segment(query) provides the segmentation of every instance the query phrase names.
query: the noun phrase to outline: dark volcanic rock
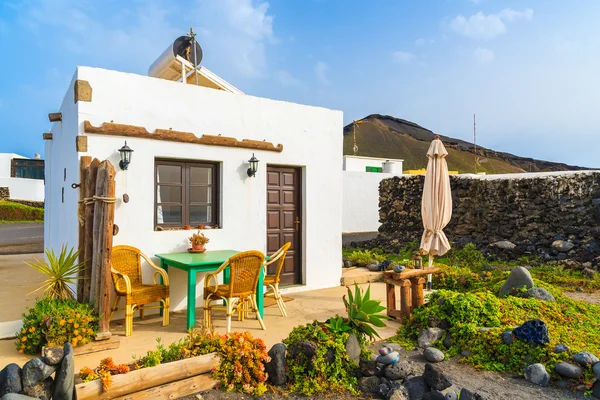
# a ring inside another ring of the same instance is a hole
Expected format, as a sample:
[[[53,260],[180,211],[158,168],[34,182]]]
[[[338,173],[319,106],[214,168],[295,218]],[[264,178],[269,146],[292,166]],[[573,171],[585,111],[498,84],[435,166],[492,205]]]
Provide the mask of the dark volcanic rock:
[[[425,394],[426,390],[426,384],[423,376],[417,376],[408,379],[404,384],[404,386],[408,392],[410,399],[421,399],[424,394]]]
[[[546,289],[539,287],[535,287],[526,291],[521,294],[521,297],[526,298],[535,298],[541,300],[550,302],[554,302],[556,301],[553,295],[546,290]]]
[[[371,376],[369,377],[363,377],[358,380],[358,386],[361,391],[368,394],[375,394],[379,389],[380,382],[380,378],[375,376]]]
[[[444,333],[444,330],[440,328],[429,328],[420,332],[418,336],[418,344],[420,348],[425,348],[431,345],[435,342],[441,339]]]
[[[445,396],[441,391],[435,390],[434,391],[426,392],[422,398],[422,400],[445,400]]]
[[[382,376],[383,372],[381,368],[376,361],[370,360],[360,360],[359,365],[360,371],[362,375],[367,377],[374,376]]]
[[[463,388],[460,393],[460,397],[459,395],[460,400],[485,400],[482,396],[477,393],[472,392],[469,390],[465,388]]]
[[[22,391],[22,374],[21,369],[16,363],[11,363],[6,366],[0,373],[0,397],[8,393],[18,393]]]
[[[50,365],[56,365],[58,364],[63,360],[64,352],[63,348],[57,347],[44,347],[42,350],[42,360],[45,364]]]
[[[29,396],[42,400],[49,400],[52,398],[53,388],[53,380],[50,376],[41,382],[40,382],[33,386],[24,387],[24,393]],[[57,398],[59,400],[62,398]]]
[[[440,368],[436,367],[429,363],[426,363],[424,372],[423,377],[425,381],[428,386],[435,390],[444,390],[452,385],[452,381],[451,377],[445,374]]]
[[[54,386],[53,400],[72,400],[74,397],[74,358],[73,347],[70,343],[66,343],[63,350],[64,356],[59,369],[56,374]]]
[[[580,351],[572,356],[573,359],[583,366],[593,365],[599,362],[599,359],[595,355],[590,353],[586,351]]]
[[[386,378],[393,381],[398,380],[402,380],[414,373],[414,369],[411,363],[407,361],[399,361],[398,363],[390,365],[386,367],[384,372]]]
[[[271,359],[271,361],[265,365],[266,372],[269,374],[269,379],[271,383],[277,386],[283,386],[286,382],[286,361],[285,357],[286,351],[286,347],[283,343],[278,343],[271,348],[268,353]]]
[[[549,337],[547,325],[542,321],[537,319],[527,321],[523,324],[513,330],[513,335],[523,341],[536,344],[541,345],[545,344],[549,342]]]
[[[564,377],[574,379],[579,378],[583,374],[583,370],[580,366],[566,362],[562,362],[555,364],[555,372]]]
[[[42,360],[38,358],[34,358],[26,363],[23,367],[22,372],[22,383],[24,388],[31,387],[35,386],[49,377],[55,372],[57,366],[50,366],[42,362]]]

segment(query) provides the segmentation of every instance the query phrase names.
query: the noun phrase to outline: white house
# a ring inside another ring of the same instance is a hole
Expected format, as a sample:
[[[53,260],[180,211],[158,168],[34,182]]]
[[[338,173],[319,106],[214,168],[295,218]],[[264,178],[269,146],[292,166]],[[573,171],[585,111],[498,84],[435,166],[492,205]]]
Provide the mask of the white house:
[[[0,153],[0,187],[8,187],[10,198],[31,201],[44,201],[44,161],[40,159],[39,155],[32,159],[13,153]]]
[[[199,86],[157,78],[88,67],[78,67],[63,100],[60,119],[46,136],[46,195],[45,246],[57,249],[64,244],[76,248],[78,244],[78,207],[79,189],[70,186],[79,182],[79,160],[83,155],[110,160],[117,170],[116,187],[115,223],[120,228],[112,243],[135,246],[151,257],[159,253],[187,251],[191,231],[184,230],[184,226],[209,225],[204,232],[210,239],[207,250],[258,250],[269,253],[288,240],[294,241],[292,262],[286,264],[285,279],[289,290],[305,290],[339,286],[341,277],[342,185],[342,112],[245,95],[205,69]],[[186,307],[186,273],[171,267],[169,274],[171,285],[171,306],[175,311]],[[127,171],[119,168],[119,150],[126,143],[134,151]],[[249,160],[254,155],[259,161],[256,176],[248,177]],[[197,281],[197,304],[202,305],[202,274]],[[125,194],[130,198],[128,202],[122,201]]]
[[[403,168],[403,159],[390,159],[345,155],[343,165],[343,199],[342,206],[343,214],[342,231],[346,233],[367,232],[376,232],[379,228],[379,185],[381,180],[402,174]]]

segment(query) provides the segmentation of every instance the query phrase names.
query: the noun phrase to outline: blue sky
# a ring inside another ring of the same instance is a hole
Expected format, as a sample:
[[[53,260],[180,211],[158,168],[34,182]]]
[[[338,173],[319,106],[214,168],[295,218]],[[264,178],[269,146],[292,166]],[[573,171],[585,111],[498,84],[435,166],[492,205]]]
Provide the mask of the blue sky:
[[[42,133],[50,129],[47,114],[58,110],[76,65],[87,65],[146,75],[148,66],[174,39],[194,27],[204,51],[203,65],[249,94],[343,110],[346,123],[373,113],[387,114],[416,122],[443,135],[472,140],[472,113],[478,114],[478,144],[519,155],[600,168],[596,147],[600,140],[600,49],[600,1],[494,0],[367,1],[341,0],[195,0],[189,1],[49,0],[29,1],[7,0],[0,4],[0,152],[16,152],[28,156],[43,151]]]

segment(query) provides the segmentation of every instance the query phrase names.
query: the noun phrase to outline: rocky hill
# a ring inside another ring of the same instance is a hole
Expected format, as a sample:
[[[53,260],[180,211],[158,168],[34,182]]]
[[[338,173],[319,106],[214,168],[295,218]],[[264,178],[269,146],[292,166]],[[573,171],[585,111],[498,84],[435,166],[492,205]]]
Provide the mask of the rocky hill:
[[[358,151],[356,155],[386,158],[404,159],[404,169],[420,169],[426,167],[427,160],[425,155],[431,141],[435,138],[435,133],[415,123],[386,115],[372,114],[361,120],[356,130],[356,136]],[[537,172],[577,170],[586,170],[587,168],[517,156],[508,153],[500,152],[478,146],[477,152],[480,162],[477,166],[477,172],[498,173]],[[470,172],[475,172],[475,164],[472,143],[440,135],[449,153],[448,162],[450,170],[457,170],[461,173]],[[343,150],[345,156],[353,154],[353,133],[352,123],[344,127],[344,143]]]

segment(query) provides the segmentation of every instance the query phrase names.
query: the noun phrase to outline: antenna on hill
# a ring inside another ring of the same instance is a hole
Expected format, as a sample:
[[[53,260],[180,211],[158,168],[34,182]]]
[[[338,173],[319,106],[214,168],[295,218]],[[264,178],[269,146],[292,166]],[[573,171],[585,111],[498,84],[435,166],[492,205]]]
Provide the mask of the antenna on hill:
[[[474,162],[475,169],[475,173],[477,173],[477,165],[478,163],[477,158],[477,154],[476,135],[476,116],[477,115],[473,114],[473,124],[474,144],[474,158],[475,164]]]
[[[356,141],[356,127],[359,122],[358,123],[355,119],[353,122],[353,155],[356,156],[356,154],[358,151],[358,147]]]

